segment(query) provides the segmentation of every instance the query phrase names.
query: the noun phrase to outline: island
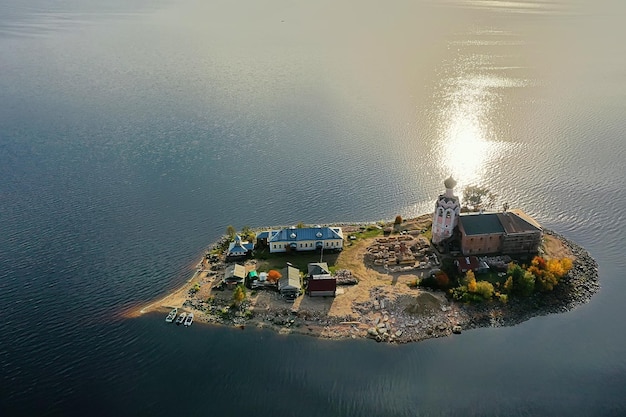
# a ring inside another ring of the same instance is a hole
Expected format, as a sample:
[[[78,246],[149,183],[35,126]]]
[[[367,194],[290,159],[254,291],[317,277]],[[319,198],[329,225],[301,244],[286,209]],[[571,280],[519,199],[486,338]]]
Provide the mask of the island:
[[[507,203],[500,212],[488,212],[477,206],[475,211],[464,210],[453,191],[456,182],[449,177],[444,183],[446,190],[436,201],[434,212],[408,219],[397,216],[393,221],[355,224],[300,225],[253,230],[246,226],[239,234],[230,226],[227,234],[207,249],[191,278],[182,287],[138,310],[137,314],[174,309],[193,313],[196,321],[229,326],[267,328],[283,334],[295,333],[330,339],[370,338],[379,342],[404,343],[445,336],[479,327],[512,326],[539,315],[565,312],[589,301],[599,288],[598,269],[595,261],[585,249],[555,232],[543,228],[533,219],[520,210],[509,210]]]

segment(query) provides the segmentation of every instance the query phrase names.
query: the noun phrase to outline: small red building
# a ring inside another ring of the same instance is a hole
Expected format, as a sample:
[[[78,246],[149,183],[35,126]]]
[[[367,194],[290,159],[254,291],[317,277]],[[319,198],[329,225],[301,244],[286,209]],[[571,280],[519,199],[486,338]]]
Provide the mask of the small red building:
[[[335,296],[337,284],[336,278],[331,276],[328,267],[326,263],[310,263],[308,266],[308,276],[306,292],[309,296]]]
[[[463,274],[470,270],[476,272],[479,268],[479,262],[478,258],[473,256],[463,257],[456,258],[455,263],[457,267],[459,273]]]
[[[337,284],[335,278],[330,278],[328,279],[309,279],[307,287],[307,294],[310,296],[336,296],[336,290]]]

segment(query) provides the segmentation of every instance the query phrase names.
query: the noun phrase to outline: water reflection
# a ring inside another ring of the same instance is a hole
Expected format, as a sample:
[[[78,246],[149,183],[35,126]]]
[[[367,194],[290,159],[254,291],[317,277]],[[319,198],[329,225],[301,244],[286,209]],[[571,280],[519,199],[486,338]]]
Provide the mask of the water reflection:
[[[506,121],[501,114],[506,105],[504,90],[512,87],[523,88],[528,84],[527,80],[522,80],[507,76],[508,72],[517,68],[514,62],[504,67],[495,62],[496,58],[501,59],[501,55],[486,53],[483,49],[488,45],[493,49],[494,45],[505,47],[511,45],[510,38],[503,42],[503,34],[496,31],[481,31],[473,33],[476,39],[450,42],[460,52],[447,71],[450,75],[446,77],[438,93],[439,99],[438,121],[440,142],[438,151],[440,165],[444,171],[444,175],[451,174],[460,181],[461,187],[471,184],[485,184],[489,181],[485,176],[490,164],[494,164],[499,155],[506,149],[512,146],[510,142],[498,135]],[[496,39],[484,39],[485,35]]]
[[[500,12],[522,14],[538,14],[563,13],[568,5],[561,1],[551,1],[547,2],[543,1],[518,1],[496,0],[470,0],[472,1],[463,2],[463,6],[480,9],[486,9]]]

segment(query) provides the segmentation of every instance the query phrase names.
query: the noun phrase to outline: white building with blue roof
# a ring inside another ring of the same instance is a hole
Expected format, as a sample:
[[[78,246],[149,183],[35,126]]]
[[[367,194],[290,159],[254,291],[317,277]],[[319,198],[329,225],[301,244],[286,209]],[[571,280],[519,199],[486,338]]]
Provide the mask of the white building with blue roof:
[[[226,254],[227,258],[242,258],[247,256],[254,248],[254,244],[250,242],[242,240],[241,236],[237,234],[234,241],[230,243]]]
[[[341,251],[343,248],[343,235],[341,227],[328,227],[317,226],[301,228],[291,227],[278,230],[274,230],[268,231],[268,245],[271,253],[324,250],[333,251]]]

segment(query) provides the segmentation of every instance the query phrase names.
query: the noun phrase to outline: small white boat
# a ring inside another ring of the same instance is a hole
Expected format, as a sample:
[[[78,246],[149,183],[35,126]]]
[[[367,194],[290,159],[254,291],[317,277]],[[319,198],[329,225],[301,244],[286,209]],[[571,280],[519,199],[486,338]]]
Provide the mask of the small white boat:
[[[186,317],[186,313],[184,312],[182,312],[177,318],[175,323],[178,325],[182,324],[184,321]]]
[[[193,322],[194,317],[193,313],[188,313],[184,321],[184,325],[187,326],[191,326],[191,325]]]
[[[173,322],[177,315],[179,309],[175,308],[170,311],[165,320],[165,321],[169,323]]]

